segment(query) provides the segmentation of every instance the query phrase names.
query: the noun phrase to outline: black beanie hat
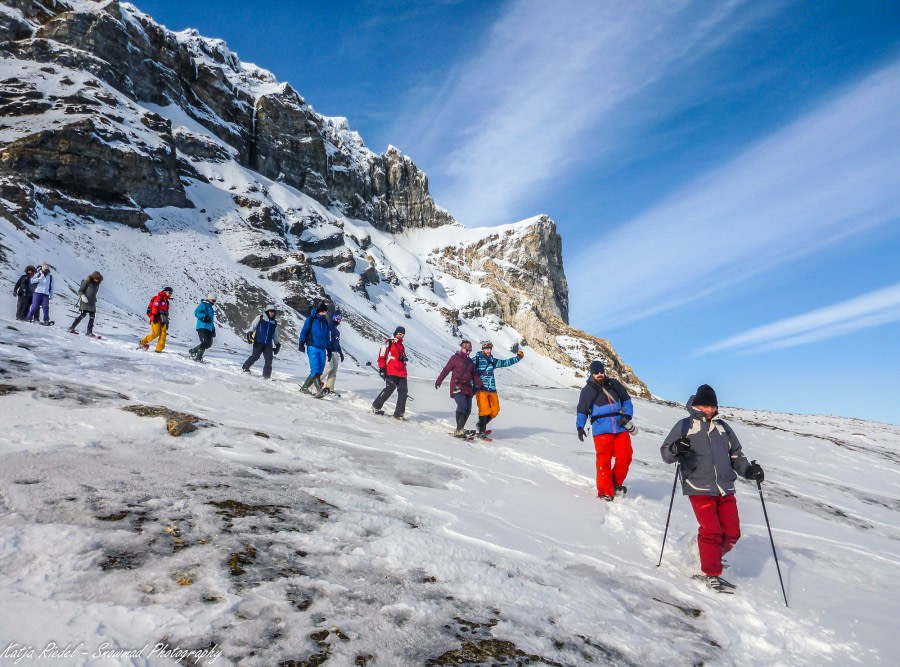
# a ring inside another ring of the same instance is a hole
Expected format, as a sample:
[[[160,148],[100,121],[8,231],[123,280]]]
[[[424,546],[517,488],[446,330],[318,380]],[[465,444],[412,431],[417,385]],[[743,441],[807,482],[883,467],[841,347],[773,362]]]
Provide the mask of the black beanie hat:
[[[399,333],[401,333],[405,335],[405,328],[402,326],[397,326],[394,332],[394,336],[395,336]]]
[[[596,361],[592,361],[589,367],[589,371],[590,375],[593,375],[604,372],[604,367],[602,362],[598,360],[594,360]]]
[[[316,314],[323,312],[327,312],[328,311],[328,307],[326,303],[321,303],[316,309]]]
[[[703,384],[697,388],[692,405],[701,406],[718,407],[717,398],[716,394],[713,388],[707,384]]]

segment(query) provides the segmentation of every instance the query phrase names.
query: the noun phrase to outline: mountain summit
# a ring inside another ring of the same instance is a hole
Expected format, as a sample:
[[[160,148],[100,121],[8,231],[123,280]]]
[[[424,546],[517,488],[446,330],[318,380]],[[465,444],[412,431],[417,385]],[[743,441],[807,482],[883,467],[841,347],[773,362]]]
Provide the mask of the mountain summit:
[[[38,256],[67,267],[59,279],[71,288],[93,269],[113,278],[100,296],[125,315],[140,317],[144,300],[164,283],[188,300],[216,290],[223,322],[236,332],[242,331],[265,303],[276,302],[285,308],[288,329],[295,332],[313,304],[324,300],[340,308],[359,339],[348,338],[349,349],[365,359],[398,321],[411,320],[452,351],[461,335],[475,340],[490,338],[511,352],[525,345],[563,367],[583,369],[591,358],[599,358],[638,396],[650,396],[649,391],[607,343],[568,326],[568,290],[562,263],[562,241],[551,218],[542,216],[508,226],[466,229],[430,198],[427,175],[394,146],[377,156],[344,119],[321,116],[289,84],[278,82],[270,72],[242,62],[222,41],[204,38],[195,31],[170,32],[130,5],[115,2],[7,0],[0,14],[0,39],[7,54],[0,63],[0,219],[0,264],[6,264],[8,277]],[[572,371],[552,372],[551,381],[573,382]],[[413,361],[431,367],[442,361],[422,354]]]

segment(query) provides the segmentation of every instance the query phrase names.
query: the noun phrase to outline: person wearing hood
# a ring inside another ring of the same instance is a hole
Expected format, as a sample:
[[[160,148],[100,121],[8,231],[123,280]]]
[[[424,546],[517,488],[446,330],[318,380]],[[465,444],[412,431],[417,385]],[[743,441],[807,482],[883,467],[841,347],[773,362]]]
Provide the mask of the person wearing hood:
[[[242,371],[248,373],[260,356],[264,356],[263,379],[271,379],[273,356],[278,354],[280,347],[279,325],[276,319],[277,310],[275,305],[267,305],[265,311],[256,318],[245,333],[246,340],[254,346],[251,354],[242,366]]]
[[[326,395],[334,393],[336,377],[340,365],[344,360],[344,354],[341,347],[339,326],[342,320],[342,315],[340,311],[335,311],[330,318],[330,326],[332,349],[332,355],[327,361],[321,378],[323,386],[323,391]]]
[[[758,463],[748,461],[731,426],[719,416],[717,394],[710,385],[705,384],[700,386],[686,404],[688,416],[675,424],[659,449],[665,463],[679,463],[683,495],[687,495],[699,524],[698,539],[701,572],[708,586],[717,591],[733,585],[721,578],[723,555],[729,552],[740,538],[740,524],[736,500],[734,483],[738,475],[761,483],[764,479],[764,471]]]
[[[50,267],[46,261],[44,261],[31,279],[31,283],[33,287],[32,304],[25,318],[30,321],[38,321],[39,317],[38,312],[39,307],[43,312],[43,325],[48,326],[51,324],[49,317],[49,303],[54,291],[54,282]]]
[[[309,361],[310,369],[309,375],[301,387],[301,392],[307,394],[311,393],[309,387],[313,386],[315,390],[315,398],[322,398],[324,394],[321,378],[326,362],[333,358],[331,335],[331,329],[328,318],[328,307],[326,303],[322,303],[310,311],[310,315],[304,323],[299,336],[298,348],[300,352],[306,352]]]
[[[456,428],[453,435],[457,437],[466,437],[465,424],[471,413],[473,396],[475,392],[484,388],[481,378],[476,371],[475,364],[470,357],[472,346],[471,341],[463,340],[458,351],[452,355],[435,381],[435,389],[439,389],[445,378],[450,374],[450,396],[456,403]]]
[[[82,281],[78,293],[78,304],[80,312],[71,325],[68,330],[71,333],[76,333],[76,328],[85,317],[88,317],[87,331],[86,332],[88,336],[94,337],[93,330],[96,312],[97,294],[103,279],[102,273],[95,271]]]
[[[31,281],[35,274],[36,270],[33,265],[28,265],[25,269],[23,275],[19,277],[14,287],[13,294],[17,299],[16,319],[20,321],[25,321],[32,304],[34,288]]]
[[[200,341],[198,345],[189,350],[190,357],[196,361],[202,362],[205,351],[210,348],[216,335],[215,324],[214,320],[215,316],[213,307],[217,300],[215,293],[210,293],[203,299],[201,299],[197,307],[195,308],[194,315],[197,320],[196,325],[196,330]]]
[[[579,440],[583,441],[586,435],[585,426],[589,418],[596,457],[596,485],[598,498],[611,502],[616,495],[624,495],[628,490],[624,485],[633,456],[633,452],[630,434],[634,429],[632,422],[633,408],[631,399],[626,389],[618,380],[606,376],[602,361],[592,361],[589,367],[589,377],[581,392],[576,412],[576,430]]]
[[[377,361],[379,374],[384,380],[386,385],[376,398],[372,405],[372,410],[375,414],[384,415],[383,406],[396,388],[398,395],[397,402],[393,415],[395,419],[404,420],[405,408],[408,394],[407,375],[406,365],[408,360],[404,346],[405,330],[404,326],[397,326],[392,338],[387,340],[380,348]]]
[[[149,343],[157,339],[155,351],[160,354],[165,348],[169,319],[170,301],[173,291],[173,287],[165,286],[158,294],[151,298],[147,308],[147,314],[151,327],[151,333],[141,339],[139,346],[145,350],[149,350]]]

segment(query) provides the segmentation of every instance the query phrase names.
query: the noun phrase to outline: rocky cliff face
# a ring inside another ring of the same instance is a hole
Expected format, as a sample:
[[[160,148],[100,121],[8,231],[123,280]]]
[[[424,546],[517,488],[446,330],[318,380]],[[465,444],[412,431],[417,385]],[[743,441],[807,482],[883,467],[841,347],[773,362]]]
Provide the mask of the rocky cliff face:
[[[322,117],[292,88],[261,69],[243,64],[222,42],[201,37],[194,30],[172,34],[132,7],[112,0],[3,0],[0,18],[0,208],[0,217],[41,250],[28,250],[27,258],[77,248],[105,274],[117,270],[117,259],[126,254],[135,266],[154,266],[154,273],[136,275],[136,284],[162,271],[180,293],[200,289],[196,276],[215,281],[223,323],[240,332],[266,303],[280,303],[291,315],[285,326],[294,332],[313,304],[323,301],[341,306],[347,323],[367,341],[385,337],[399,321],[424,329],[452,350],[460,337],[491,337],[509,349],[525,345],[565,366],[583,368],[590,359],[600,358],[638,395],[650,395],[608,343],[568,327],[568,289],[562,263],[562,241],[549,217],[491,229],[465,230],[430,198],[426,174],[393,146],[379,156],[371,152],[344,119]],[[431,239],[420,247],[404,247],[415,233]],[[428,365],[440,360],[412,350],[417,362]],[[7,257],[4,227],[0,225],[0,261]],[[110,221],[126,229],[120,233],[107,225]],[[153,237],[147,244],[133,234]]]

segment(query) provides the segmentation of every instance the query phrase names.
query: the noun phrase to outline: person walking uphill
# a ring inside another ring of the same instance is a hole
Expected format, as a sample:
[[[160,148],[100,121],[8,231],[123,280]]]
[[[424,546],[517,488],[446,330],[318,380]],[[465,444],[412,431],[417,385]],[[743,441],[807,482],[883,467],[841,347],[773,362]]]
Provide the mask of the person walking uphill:
[[[217,300],[215,293],[209,293],[206,298],[201,300],[195,310],[193,315],[197,318],[196,329],[200,342],[197,346],[189,350],[190,357],[196,361],[202,362],[205,351],[211,347],[213,339],[216,334],[214,319],[215,315],[213,307]]]
[[[298,348],[300,352],[306,351],[310,367],[310,373],[301,388],[301,393],[311,394],[309,388],[311,384],[315,389],[315,398],[322,398],[324,393],[321,381],[321,375],[325,368],[326,360],[330,361],[333,357],[331,335],[331,329],[328,319],[328,306],[322,302],[317,308],[310,310],[310,317],[305,321],[300,333]]]
[[[36,271],[35,266],[27,265],[23,274],[17,281],[14,287],[13,295],[17,297],[16,319],[20,321],[25,321],[31,306],[33,297],[33,286],[31,281]]]
[[[450,374],[450,395],[456,403],[456,429],[453,435],[460,437],[466,437],[465,424],[471,412],[472,400],[476,390],[485,388],[475,369],[475,364],[469,356],[472,350],[471,341],[463,340],[460,345],[460,349],[454,354],[450,358],[436,380],[434,389],[439,389],[444,379]]]
[[[321,378],[324,394],[333,394],[335,386],[336,378],[340,364],[344,362],[344,354],[341,347],[339,326],[342,320],[342,315],[340,311],[335,311],[330,318],[330,327],[332,347],[332,354],[326,364],[323,372]]]
[[[173,288],[166,286],[158,294],[151,298],[147,309],[147,313],[151,326],[151,333],[141,339],[139,346],[145,350],[149,350],[149,343],[158,338],[155,351],[160,354],[165,347],[169,319],[170,299],[173,292]]]
[[[514,357],[502,360],[494,358],[492,354],[493,344],[489,341],[481,341],[481,351],[477,353],[474,359],[475,368],[483,385],[483,390],[478,392],[476,396],[479,414],[478,427],[478,434],[482,437],[487,435],[487,424],[499,414],[499,401],[494,374],[495,368],[504,368],[519,362],[524,356],[524,352],[520,349]]]
[[[702,576],[709,587],[717,591],[734,586],[721,578],[723,555],[732,549],[740,537],[740,524],[735,494],[734,482],[738,475],[761,483],[765,479],[761,465],[749,462],[742,452],[742,447],[730,425],[719,417],[716,392],[708,385],[700,385],[686,405],[689,416],[676,423],[664,441],[660,450],[663,461],[667,463],[680,463],[683,495],[688,496],[699,524],[698,543]]]
[[[44,261],[31,279],[31,283],[33,287],[32,304],[25,318],[30,321],[38,321],[38,308],[42,309],[43,313],[43,325],[48,326],[52,323],[49,318],[49,303],[54,291],[54,282],[50,267],[46,261]]]
[[[584,442],[586,420],[591,419],[591,428],[596,456],[596,485],[598,497],[611,502],[616,494],[624,495],[628,489],[624,485],[632,459],[633,452],[630,434],[634,428],[631,422],[633,415],[632,401],[625,387],[617,380],[606,376],[602,361],[592,361],[589,367],[589,377],[581,392],[576,412],[576,431],[580,440]],[[613,467],[612,458],[616,461]]]
[[[380,416],[384,414],[383,406],[396,388],[398,396],[393,418],[403,420],[408,393],[407,376],[407,358],[404,345],[405,327],[397,326],[392,339],[388,339],[380,348],[377,362],[380,376],[385,380],[386,385],[372,404],[372,411]]]
[[[245,334],[246,340],[254,346],[251,354],[242,366],[242,371],[248,373],[260,356],[264,356],[263,379],[270,379],[272,370],[273,355],[277,355],[280,350],[280,335],[279,326],[276,320],[277,310],[274,305],[267,305],[266,310],[255,319]]]
[[[88,336],[94,337],[93,330],[96,312],[97,294],[104,277],[100,273],[95,271],[82,281],[78,293],[78,297],[80,312],[71,325],[68,330],[71,333],[76,333],[76,328],[85,317],[88,316],[87,333]]]

